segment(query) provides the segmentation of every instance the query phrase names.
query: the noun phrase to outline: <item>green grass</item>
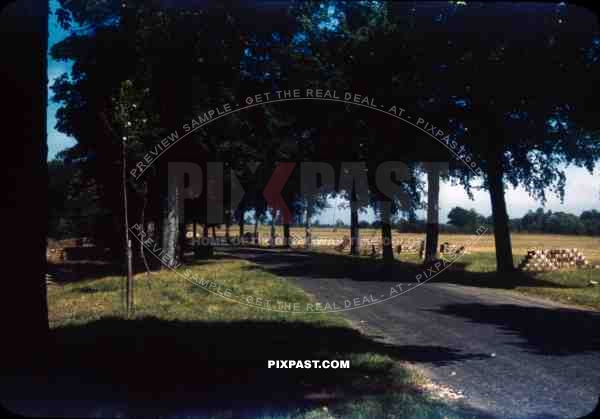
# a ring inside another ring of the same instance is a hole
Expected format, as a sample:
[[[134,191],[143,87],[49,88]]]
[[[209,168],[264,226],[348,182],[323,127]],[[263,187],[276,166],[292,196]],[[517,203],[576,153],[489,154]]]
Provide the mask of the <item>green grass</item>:
[[[542,297],[563,303],[579,305],[588,308],[600,310],[600,286],[589,286],[590,281],[593,280],[600,283],[600,270],[583,269],[573,271],[538,273],[536,277],[551,284],[547,287],[540,286],[532,287],[519,287],[517,291],[527,294]]]
[[[253,265],[249,262],[238,260],[225,260],[206,264],[179,267],[178,272],[166,271],[151,274],[148,278],[145,274],[137,275],[134,281],[135,318],[153,316],[166,320],[186,320],[223,321],[246,320],[285,321],[298,315],[258,309],[234,302],[213,294],[183,277],[185,270],[189,269],[200,278],[207,278],[231,290],[234,295],[269,298],[273,301],[293,301],[303,304],[310,302],[310,298],[298,287],[286,280],[257,269],[252,269]],[[57,287],[51,287],[49,291],[50,321],[52,327],[84,323],[106,316],[123,317],[123,299],[124,279],[120,277],[104,277],[98,279],[86,280]],[[316,313],[309,316],[303,316],[302,320],[331,325],[341,325],[344,321],[340,316],[327,316],[321,313]]]
[[[433,279],[438,282],[450,282],[466,285],[502,289],[508,289],[515,292],[543,298],[563,303],[580,306],[586,309],[600,310],[600,286],[590,286],[590,281],[600,282],[600,270],[589,267],[547,272],[519,272],[508,275],[496,274],[496,261],[494,253],[486,252],[473,252],[461,256],[444,272]],[[336,256],[340,258],[351,258],[356,261],[373,262],[369,256],[350,256],[329,250],[317,250],[321,253]],[[416,267],[420,266],[422,262],[417,255],[411,254],[401,255],[400,261]],[[514,265],[518,266],[523,256],[514,255]]]
[[[203,394],[204,388],[210,388],[210,399],[235,400],[240,397],[250,397],[257,404],[252,417],[269,418],[456,418],[474,417],[424,391],[425,378],[403,364],[402,355],[388,346],[370,339],[351,327],[341,315],[326,313],[301,314],[262,310],[234,302],[213,294],[169,270],[147,276],[143,274],[135,276],[135,314],[127,320],[123,312],[123,278],[115,275],[49,287],[49,320],[56,339],[60,343],[61,371],[70,367],[89,378],[99,376],[98,381],[125,385],[132,391],[150,388],[168,399],[175,383],[187,393]],[[307,303],[312,298],[290,281],[260,270],[250,262],[233,259],[219,259],[180,268],[182,275],[187,268],[200,277],[210,278],[232,290],[234,294]],[[350,370],[270,370],[265,366],[268,359],[350,359]],[[206,412],[207,417],[237,417],[237,412],[217,406]],[[301,400],[286,401],[290,393]],[[274,406],[269,404],[279,399],[285,400]],[[333,395],[330,399],[321,394]]]
[[[532,272],[524,274],[532,279],[531,284],[521,283],[512,288],[515,292],[541,297],[555,301],[600,310],[600,286],[590,286],[590,281],[594,280],[600,283],[600,270],[591,268],[574,268],[574,269],[545,272]],[[460,261],[465,264],[465,271],[476,273],[490,273],[495,271],[495,255],[491,253],[475,253],[461,257]],[[515,267],[519,264],[522,258],[515,256]],[[511,279],[499,277],[498,282],[504,280],[510,284]]]

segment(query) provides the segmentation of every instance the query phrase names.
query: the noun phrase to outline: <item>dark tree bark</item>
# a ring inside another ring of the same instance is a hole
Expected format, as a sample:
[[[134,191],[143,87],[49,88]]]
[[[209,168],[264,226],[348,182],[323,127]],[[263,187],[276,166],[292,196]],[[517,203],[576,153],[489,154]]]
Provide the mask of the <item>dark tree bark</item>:
[[[311,219],[311,203],[307,202],[306,208],[305,221],[305,240],[304,245],[305,249],[310,249],[312,246],[312,242]]]
[[[290,234],[290,227],[289,223],[285,223],[283,226],[284,243],[283,244],[284,247],[289,248],[291,244],[290,241],[291,241]]]
[[[183,211],[183,204],[180,209],[179,221],[178,234],[177,246],[176,250],[177,254],[177,261],[183,261],[186,247],[187,243],[187,226],[185,218],[185,215]]]
[[[431,262],[438,259],[439,219],[439,202],[440,180],[440,171],[438,165],[433,163],[427,168],[428,184],[428,188],[427,192],[428,196],[427,220],[425,248],[425,262]]]
[[[225,239],[228,244],[230,241],[230,231],[231,221],[231,217],[229,212],[226,212],[225,215]]]
[[[270,247],[274,247],[275,245],[275,232],[276,214],[277,216],[276,210],[272,209],[271,212],[271,220],[270,239]]]
[[[178,199],[177,180],[171,175],[167,180],[166,192],[163,201],[162,237],[162,248],[164,253],[168,259],[173,261],[177,260],[178,254],[178,245],[181,226],[180,225],[180,207],[178,204]]]
[[[244,210],[240,210],[240,217],[238,222],[239,224],[239,235],[240,241],[242,240],[244,233],[244,227],[245,219],[244,221],[245,212]]]
[[[384,262],[388,263],[394,260],[392,243],[391,222],[391,203],[388,201],[384,201],[382,207],[381,211],[382,231],[382,254]]]
[[[206,224],[204,224],[203,227],[203,238],[208,238],[209,234],[209,226]]]
[[[494,233],[496,253],[497,269],[498,272],[509,272],[514,271],[514,266],[508,216],[505,197],[505,192],[503,180],[503,172],[501,156],[501,152],[497,151],[490,156],[487,171],[494,227]]]
[[[359,255],[360,251],[360,237],[359,228],[358,205],[357,201],[356,196],[355,186],[353,185],[351,196],[351,204],[350,208],[351,212],[351,221],[350,225],[351,235],[351,246],[350,251],[351,255]]]
[[[255,214],[254,232],[254,236],[253,241],[254,239],[254,244],[258,244],[258,230],[260,222],[259,221],[260,218],[258,214]]]
[[[196,244],[197,234],[197,221],[194,217],[193,224],[193,239],[192,241],[194,245]]]
[[[4,102],[9,105],[3,109],[2,122],[3,135],[10,140],[3,143],[3,151],[7,157],[2,165],[2,195],[4,202],[0,210],[5,226],[4,232],[8,241],[3,255],[19,275],[4,281],[0,298],[0,329],[3,345],[3,354],[0,365],[18,368],[31,365],[42,358],[47,351],[48,335],[48,319],[45,275],[47,270],[46,259],[46,242],[48,218],[47,189],[48,185],[46,131],[47,71],[46,65],[48,1],[21,0],[5,6],[0,10],[0,48],[7,57],[0,62],[0,88]]]

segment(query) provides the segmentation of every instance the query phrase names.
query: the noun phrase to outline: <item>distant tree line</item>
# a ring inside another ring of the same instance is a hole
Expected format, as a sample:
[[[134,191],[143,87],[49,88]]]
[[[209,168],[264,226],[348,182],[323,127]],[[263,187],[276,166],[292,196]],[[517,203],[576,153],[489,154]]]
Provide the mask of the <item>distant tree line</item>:
[[[523,233],[585,235],[600,236],[600,211],[594,210],[583,211],[579,216],[570,213],[559,211],[555,212],[539,208],[535,211],[529,210],[523,217],[510,219],[510,227],[512,232]],[[493,232],[493,221],[491,216],[485,216],[472,209],[467,210],[461,207],[454,207],[448,214],[448,222],[440,225],[440,231],[446,233],[472,233],[482,226]],[[426,221],[421,219],[415,220],[401,220],[394,225],[399,232],[411,232],[424,233],[426,229]],[[361,227],[377,227],[378,222],[369,223],[361,220]]]
[[[526,215],[519,219],[511,219],[511,229],[516,232],[541,233],[565,234],[600,236],[600,211],[594,210],[583,211],[579,216],[570,213],[546,211],[539,207],[536,211],[529,211]]]

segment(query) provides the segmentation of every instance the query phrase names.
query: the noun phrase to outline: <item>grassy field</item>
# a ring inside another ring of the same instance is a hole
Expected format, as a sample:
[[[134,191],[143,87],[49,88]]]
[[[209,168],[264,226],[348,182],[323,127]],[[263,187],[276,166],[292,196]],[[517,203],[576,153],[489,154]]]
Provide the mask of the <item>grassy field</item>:
[[[590,286],[590,281],[600,282],[600,269],[576,269],[569,270],[519,275],[519,281],[513,281],[507,278],[495,278],[492,282],[494,288],[505,288],[526,294],[593,309],[600,310],[600,286]],[[600,264],[600,237],[535,234],[511,234],[515,267],[518,266],[529,248],[576,248],[583,252],[592,266]],[[477,237],[473,244],[468,247],[468,251],[461,259],[461,264],[467,272],[480,273],[491,273],[495,271],[494,236],[488,232]],[[350,235],[349,228],[334,228],[318,227],[311,231],[318,251],[333,252],[335,244],[341,243],[344,237]],[[380,241],[380,231],[375,229],[361,229],[361,243],[364,251],[368,252],[369,241],[377,245]],[[465,234],[441,234],[439,243],[448,242],[452,244],[466,245],[473,236]],[[393,232],[393,241],[414,243],[424,239],[424,234],[403,233]],[[417,264],[421,263],[415,254],[401,254],[400,259],[406,262]],[[303,239],[304,232],[303,228],[291,228],[291,235]],[[270,226],[260,226],[259,235],[265,238],[270,235]],[[238,226],[232,226],[230,233],[233,238],[238,236]],[[221,237],[225,235],[225,227],[216,230],[216,235]],[[282,226],[276,226],[276,234],[281,237],[283,233]],[[247,225],[244,230],[253,232],[253,226]],[[489,286],[486,284],[469,283],[468,285],[481,286]],[[303,240],[298,240],[295,245],[299,247],[303,245]],[[342,253],[349,254],[349,249],[345,249]],[[318,238],[324,239],[319,243]]]
[[[525,255],[527,250],[531,248],[576,248],[581,249],[591,263],[600,264],[600,237],[540,234],[522,234],[516,233],[511,235],[513,252],[518,262]],[[341,242],[345,236],[350,237],[350,228],[340,228],[336,229],[323,227],[312,228],[313,241],[318,244],[320,238],[324,244],[330,244],[322,247],[333,247]],[[488,232],[478,237],[474,245],[468,247],[469,252],[480,253],[493,253],[495,248],[493,233]],[[449,242],[450,244],[465,245],[471,238],[471,234],[440,234],[439,243]],[[381,233],[379,229],[360,229],[361,240],[366,246],[371,241],[375,244],[380,243]],[[392,238],[393,242],[411,242],[415,243],[425,238],[424,234],[393,232]],[[291,235],[298,238],[296,245],[303,246],[304,229],[294,227],[290,229]],[[270,234],[270,228],[262,225],[259,229],[259,237],[267,238]],[[239,230],[237,225],[231,227],[230,233],[232,237],[238,237]],[[219,238],[225,235],[225,228],[222,226],[216,230],[216,234]],[[283,236],[283,226],[276,226],[276,233],[279,237]],[[253,232],[254,226],[246,225],[245,232]],[[192,229],[190,225],[188,229],[191,238]],[[200,228],[197,234],[201,234]]]
[[[185,405],[209,403],[209,407],[201,417],[237,417],[241,415],[266,418],[445,418],[474,417],[451,403],[423,390],[427,380],[404,362],[402,351],[370,339],[352,327],[340,316],[325,313],[308,315],[260,310],[236,303],[211,293],[174,273],[162,271],[146,277],[143,273],[135,277],[135,314],[127,320],[123,312],[123,277],[105,276],[50,286],[48,293],[50,325],[59,347],[56,357],[62,374],[72,368],[79,376],[84,375],[86,379],[126,388],[129,394],[160,394],[161,400]],[[209,277],[218,272],[218,282],[242,294],[259,295],[267,298],[308,302],[312,298],[290,282],[258,269],[251,262],[221,258],[180,267],[180,271],[187,269],[201,277]],[[346,370],[300,369],[275,370],[266,368],[269,359],[320,360],[329,359],[350,360],[351,368]],[[233,401],[242,406],[239,411],[232,407]]]
[[[477,417],[480,412],[466,411],[463,406],[440,396],[443,390],[434,390],[421,373],[404,360],[402,350],[371,339],[339,315],[332,313],[304,314],[263,310],[226,299],[188,281],[177,273],[165,270],[148,275],[138,273],[135,280],[135,313],[129,319],[123,314],[124,278],[90,263],[90,269],[48,286],[49,320],[57,347],[52,358],[61,374],[83,376],[89,381],[106,385],[109,390],[96,390],[88,398],[101,400],[98,391],[110,392],[113,387],[124,388],[148,406],[149,412],[136,411],[135,415],[153,414],[164,405],[153,406],[144,398],[156,393],[174,406],[196,404],[203,413],[195,417],[324,418],[454,418]],[[534,274],[521,272],[505,276],[496,274],[492,235],[483,236],[448,270],[437,276],[433,281],[506,290],[600,310],[600,286],[589,287],[590,280],[599,280],[600,270],[582,269]],[[182,274],[189,273],[209,280],[216,277],[219,284],[239,296],[260,297],[264,300],[309,303],[314,299],[289,280],[269,273],[250,262],[216,255],[213,259],[187,263],[177,269]],[[529,247],[577,247],[594,263],[600,263],[600,239],[588,237],[514,234],[512,238],[516,265]],[[302,369],[273,370],[267,368],[268,360],[350,360],[351,368],[346,370]],[[327,246],[315,248],[315,256],[330,253],[336,266],[351,266],[344,263],[381,263],[367,256],[354,257]],[[313,235],[341,241],[350,231],[319,228],[313,230]],[[422,269],[417,254],[403,254],[398,269]],[[439,241],[459,244],[470,239],[470,235],[442,235]],[[397,240],[421,239],[422,235],[394,233]],[[364,229],[361,237],[378,240],[379,231]],[[302,235],[302,229],[293,229],[291,234]],[[260,234],[269,235],[269,229],[262,227]],[[127,414],[110,410],[109,416]],[[217,234],[225,235],[222,227]],[[232,227],[231,236],[238,230]]]
[[[568,304],[581,306],[590,309],[600,310],[600,286],[590,286],[590,280],[600,281],[600,269],[579,269],[534,273],[517,273],[508,278],[495,274],[495,253],[476,252],[462,256],[460,262],[466,272],[477,273],[492,273],[496,278],[493,282],[495,287],[500,287],[505,284],[504,288],[510,289],[520,293],[541,297]],[[515,256],[515,264],[519,261],[521,257]],[[477,286],[479,284],[471,284]]]

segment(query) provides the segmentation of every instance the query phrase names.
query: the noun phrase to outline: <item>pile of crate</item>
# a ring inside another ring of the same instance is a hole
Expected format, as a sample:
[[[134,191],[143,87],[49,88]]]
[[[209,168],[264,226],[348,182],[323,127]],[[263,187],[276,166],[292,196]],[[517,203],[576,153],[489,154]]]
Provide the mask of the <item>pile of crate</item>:
[[[46,258],[49,263],[61,263],[72,260],[91,259],[102,257],[106,250],[103,248],[96,247],[92,239],[87,237],[83,237],[81,238],[73,238],[58,240],[49,239],[47,244],[46,253]]]
[[[349,237],[348,236],[344,236],[342,242],[335,246],[335,250],[339,252],[344,251],[345,249],[350,247],[351,241]]]
[[[445,242],[440,245],[440,254],[448,254],[459,255],[464,253],[468,253],[466,247],[461,245],[451,244],[449,242]]]
[[[419,241],[415,241],[407,243],[402,243],[396,246],[396,253],[401,254],[422,254],[424,251],[425,243],[424,239]]]
[[[47,248],[46,256],[49,263],[61,263],[65,261],[66,259],[66,253],[64,248]]]
[[[581,267],[586,267],[589,263],[583,253],[577,248],[569,249],[529,249],[519,268],[525,271],[552,271],[560,269],[576,268]]]

